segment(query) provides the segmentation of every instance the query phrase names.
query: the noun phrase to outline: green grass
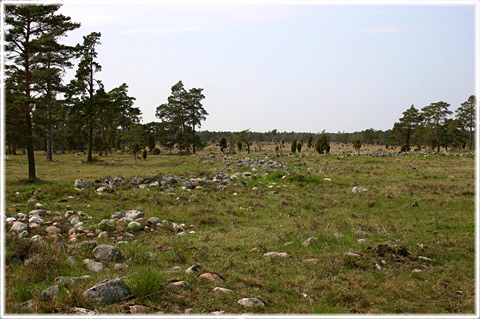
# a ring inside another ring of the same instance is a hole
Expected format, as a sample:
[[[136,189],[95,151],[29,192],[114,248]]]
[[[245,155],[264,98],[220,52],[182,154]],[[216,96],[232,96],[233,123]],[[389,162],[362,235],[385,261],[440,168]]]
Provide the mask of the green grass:
[[[288,170],[273,171],[263,177],[264,169],[251,170],[234,163],[227,167],[220,161],[198,156],[159,155],[136,161],[129,155],[102,156],[96,163],[85,163],[83,157],[59,155],[49,164],[39,152],[36,157],[39,182],[26,183],[26,159],[22,156],[9,156],[6,162],[6,214],[28,213],[38,200],[46,209],[63,213],[68,210],[83,211],[94,218],[83,222],[90,229],[116,211],[134,209],[142,210],[148,218],[152,216],[187,225],[187,232],[194,230],[195,234],[178,237],[169,228],[160,228],[151,233],[140,232],[126,244],[118,245],[128,269],[120,271],[113,270],[113,263],[107,263],[105,272],[93,273],[89,281],[80,283],[48,305],[39,300],[36,312],[62,312],[73,306],[82,306],[105,313],[124,313],[131,304],[145,304],[151,312],[181,313],[192,307],[197,314],[221,310],[233,313],[474,313],[474,194],[474,156],[410,156],[376,158],[305,155],[290,155],[272,159],[287,163]],[[10,264],[11,256],[25,254],[17,241],[7,245],[6,290],[7,311],[13,311],[10,305],[32,297],[35,290],[47,288],[58,275],[80,276],[88,273],[80,261],[94,256],[86,250],[73,253],[78,262],[74,268],[65,263],[68,252],[48,249],[39,251],[41,261],[54,256],[55,267],[44,266],[37,275],[30,266]],[[98,195],[91,189],[78,192],[73,189],[73,181],[78,177],[88,182],[121,175],[128,180],[133,177],[171,174],[212,177],[219,172],[231,173],[249,171],[258,178],[240,178],[248,183],[244,188],[235,181],[224,191],[215,190],[217,185],[204,185],[202,189],[189,191],[177,189],[174,195],[163,193],[166,187],[135,189],[125,185],[108,194]],[[132,291],[132,298],[113,305],[89,305],[80,294],[99,280],[116,277],[122,277]],[[213,284],[183,272],[196,262],[206,270],[219,273],[225,278],[224,282]],[[381,256],[370,249],[384,243],[406,247],[412,258]],[[236,301],[244,297],[258,297],[266,303],[266,308],[242,308]],[[169,280],[186,280],[193,290],[177,292],[164,291]],[[302,235],[309,232],[318,238],[318,245],[304,248]],[[266,258],[262,254],[271,251],[286,252],[291,255],[288,259]],[[212,290],[217,285],[234,291],[228,295],[217,295]],[[369,190],[361,195],[350,192],[354,186],[365,186]],[[108,239],[97,239],[99,243],[113,243],[117,233]],[[369,235],[354,234],[361,227],[368,229]],[[360,258],[345,256],[346,251],[358,253]],[[418,260],[418,256],[433,258],[433,262]],[[250,154],[250,158],[265,158],[264,154]],[[172,267],[179,267],[181,271],[171,272]],[[383,265],[380,271],[375,268],[376,263]],[[421,273],[412,273],[413,269],[422,269]],[[358,243],[359,238],[367,239],[365,243]],[[33,196],[37,201],[26,203]],[[309,296],[303,299],[299,291]]]

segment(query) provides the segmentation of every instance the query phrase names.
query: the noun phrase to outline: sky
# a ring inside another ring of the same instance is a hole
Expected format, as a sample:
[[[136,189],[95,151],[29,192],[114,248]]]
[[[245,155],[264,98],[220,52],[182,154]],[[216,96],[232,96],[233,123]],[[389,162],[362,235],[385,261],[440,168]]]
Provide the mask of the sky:
[[[221,131],[238,131],[246,129],[263,132],[271,130],[305,132],[351,132],[371,128],[385,130],[390,128],[412,104],[419,109],[433,102],[444,101],[450,103],[452,112],[475,91],[475,7],[470,5],[350,5],[265,3],[261,4],[216,3],[128,2],[77,2],[65,0],[60,12],[83,24],[63,41],[70,44],[82,43],[82,37],[94,31],[102,34],[97,58],[103,69],[97,76],[109,90],[126,82],[130,95],[136,98],[135,105],[142,110],[142,123],[157,121],[155,114],[157,106],[166,102],[173,85],[181,80],[187,90],[194,87],[204,89],[203,106],[209,113],[200,130]],[[74,75],[74,69],[66,73],[66,80]]]

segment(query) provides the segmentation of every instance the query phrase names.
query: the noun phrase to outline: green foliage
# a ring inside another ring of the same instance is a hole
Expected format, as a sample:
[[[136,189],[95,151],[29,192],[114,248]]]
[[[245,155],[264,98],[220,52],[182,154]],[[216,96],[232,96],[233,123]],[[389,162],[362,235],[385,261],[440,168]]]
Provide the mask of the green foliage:
[[[151,297],[151,295],[156,293],[160,290],[162,285],[165,281],[164,275],[152,266],[147,265],[141,267],[134,273],[128,278],[128,286],[135,297],[141,300],[145,297]]]
[[[315,144],[315,148],[318,153],[320,154],[324,154],[324,152],[328,154],[330,151],[330,147],[326,134],[322,134],[317,140]]]
[[[237,141],[237,147],[238,151],[242,151],[242,145],[243,145],[241,141]]]
[[[140,145],[136,142],[131,145],[131,152],[134,156],[135,159],[139,158],[138,157],[138,153],[141,149]]]
[[[302,148],[302,145],[304,145],[300,142],[298,142],[296,146],[298,152],[300,153]]]
[[[297,149],[297,141],[295,140],[293,140],[291,144],[291,151],[292,153],[296,153]]]
[[[228,145],[227,146],[227,142],[225,138],[222,138],[219,144],[220,149],[222,153],[224,153]]]
[[[362,145],[361,141],[359,139],[355,140],[355,141],[353,145],[354,149],[358,152],[360,149]]]

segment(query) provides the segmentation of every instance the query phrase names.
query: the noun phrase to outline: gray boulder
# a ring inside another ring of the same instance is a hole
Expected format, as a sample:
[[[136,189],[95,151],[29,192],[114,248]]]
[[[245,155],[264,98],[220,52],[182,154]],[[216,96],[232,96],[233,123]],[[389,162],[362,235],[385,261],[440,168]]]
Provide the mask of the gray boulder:
[[[121,253],[119,249],[117,247],[109,245],[98,245],[93,251],[94,256],[97,260],[102,261],[107,261],[105,262],[119,260],[121,257]]]
[[[22,233],[24,231],[28,231],[28,225],[25,224],[21,222],[17,221],[15,222],[14,222],[10,230],[11,232]]]
[[[260,299],[256,298],[242,298],[237,301],[238,303],[239,304],[245,307],[265,307],[265,305]]]
[[[86,259],[85,258],[84,263],[89,271],[95,272],[99,272],[103,270],[104,269],[104,265],[100,262],[96,262],[92,260],[88,259]]]
[[[133,221],[128,224],[127,229],[129,231],[136,232],[141,230],[142,229],[143,229],[142,225],[140,223]]]
[[[74,183],[74,187],[80,189],[84,188],[88,188],[89,185],[84,181],[80,179],[76,179]]]
[[[130,295],[130,291],[126,284],[119,278],[113,279],[106,279],[98,283],[92,287],[85,291],[83,295],[88,298],[91,302],[96,303],[112,303],[117,302],[129,296]]]
[[[144,213],[140,211],[136,210],[129,210],[128,212],[127,210],[125,217],[133,219],[133,220],[144,217]]]
[[[60,290],[58,285],[53,285],[43,290],[41,294],[44,299],[44,300],[49,301],[53,299],[53,297],[57,296],[59,294]]]

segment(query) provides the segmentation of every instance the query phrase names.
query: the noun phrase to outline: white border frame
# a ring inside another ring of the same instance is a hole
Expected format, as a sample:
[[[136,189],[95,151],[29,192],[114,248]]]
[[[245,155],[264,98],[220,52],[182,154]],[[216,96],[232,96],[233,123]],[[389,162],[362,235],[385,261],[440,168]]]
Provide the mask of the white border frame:
[[[2,213],[0,217],[0,263],[1,267],[0,274],[0,318],[63,318],[67,317],[88,318],[112,318],[125,317],[148,318],[286,318],[416,318],[470,318],[475,319],[480,317],[480,284],[479,279],[480,257],[479,253],[480,243],[479,211],[480,207],[480,176],[479,172],[480,164],[480,158],[477,152],[480,148],[479,116],[480,80],[480,47],[479,43],[480,25],[480,4],[478,0],[397,0],[359,0],[355,1],[349,0],[260,0],[223,0],[201,0],[197,1],[191,0],[117,0],[73,0],[63,1],[41,0],[3,0],[0,4],[0,26],[1,38],[0,59],[0,87],[2,98],[0,102],[0,126],[2,130],[0,136],[0,158],[1,162],[0,173],[0,209]],[[320,315],[304,314],[300,315],[248,314],[204,315],[155,315],[143,314],[135,315],[129,314],[93,315],[60,314],[56,315],[42,314],[16,314],[6,315],[5,310],[4,249],[4,240],[5,227],[4,223],[5,205],[4,195],[5,185],[4,167],[5,161],[4,151],[5,147],[4,133],[5,125],[5,88],[4,67],[5,63],[4,14],[4,5],[21,4],[63,4],[67,2],[90,3],[97,3],[100,1],[113,4],[136,3],[156,3],[182,5],[203,3],[208,4],[246,4],[253,5],[257,4],[280,5],[294,4],[299,5],[334,5],[338,6],[345,5],[363,6],[370,5],[441,5],[471,5],[475,8],[475,95],[477,99],[475,155],[476,172],[475,176],[476,180],[475,192],[476,196],[475,203],[476,212],[475,217],[475,300],[475,314],[460,315],[440,314],[418,314],[364,315],[353,314],[329,315]]]

